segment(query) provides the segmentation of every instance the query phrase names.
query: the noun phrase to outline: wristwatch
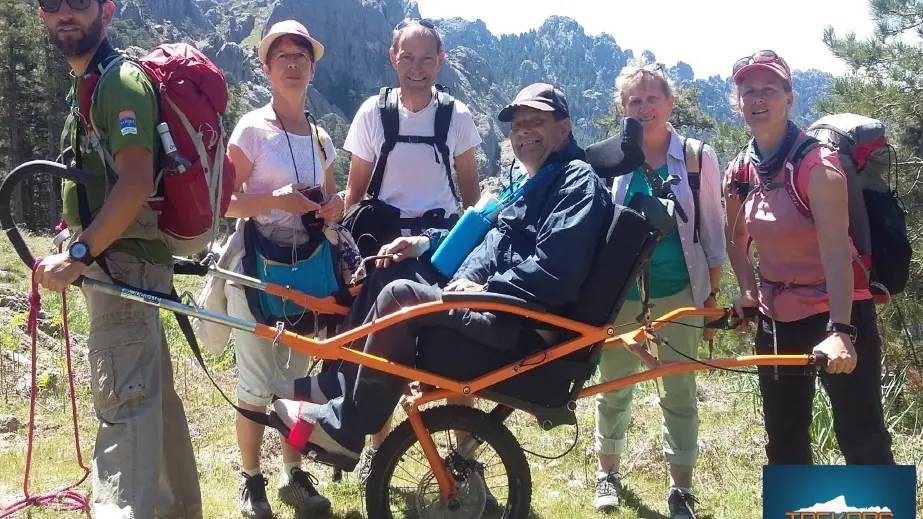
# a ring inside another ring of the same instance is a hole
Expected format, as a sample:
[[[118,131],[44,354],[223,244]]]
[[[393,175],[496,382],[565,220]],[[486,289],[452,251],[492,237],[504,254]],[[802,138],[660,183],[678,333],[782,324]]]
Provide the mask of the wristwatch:
[[[857,338],[858,332],[856,327],[848,324],[839,323],[835,323],[829,320],[826,329],[828,335],[835,333],[842,333],[846,334],[850,337],[851,341],[855,343]]]
[[[88,266],[92,264],[95,259],[90,253],[89,247],[87,243],[81,240],[77,240],[72,243],[69,248],[69,255],[72,260],[83,263]]]

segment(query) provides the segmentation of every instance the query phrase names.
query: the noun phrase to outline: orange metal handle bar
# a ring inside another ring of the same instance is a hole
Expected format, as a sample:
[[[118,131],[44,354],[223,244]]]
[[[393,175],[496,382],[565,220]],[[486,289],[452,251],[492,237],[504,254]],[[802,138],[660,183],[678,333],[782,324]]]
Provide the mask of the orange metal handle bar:
[[[539,366],[604,340],[606,347],[635,345],[646,336],[644,326],[617,337],[612,326],[594,327],[553,315],[503,303],[487,302],[439,302],[418,304],[388,315],[331,338],[318,340],[262,325],[256,327],[255,332],[258,336],[277,341],[304,354],[328,360],[343,360],[404,378],[466,395],[475,393]],[[397,323],[425,314],[450,310],[456,308],[467,308],[506,312],[531,318],[578,332],[580,336],[499,368],[469,382],[458,381],[412,367],[393,363],[386,359],[348,348],[349,343]],[[694,315],[719,317],[725,314],[723,309],[683,308],[670,313],[660,321]],[[667,323],[654,323],[660,327]]]
[[[321,314],[345,315],[349,312],[349,307],[339,305],[334,298],[330,296],[323,298],[319,298],[305,294],[296,290],[270,283],[265,283],[265,291],[269,294],[284,298],[292,301],[302,307]],[[350,295],[356,296],[362,288],[359,286],[349,288]]]
[[[578,400],[602,393],[608,392],[639,383],[679,373],[710,370],[715,368],[728,369],[757,366],[808,366],[817,363],[817,356],[812,354],[800,355],[774,355],[770,354],[713,359],[699,362],[693,361],[687,361],[663,363],[661,367],[642,371],[632,375],[584,388],[578,395]],[[446,398],[458,398],[470,396],[487,399],[476,394],[468,395],[443,388],[427,392],[414,398],[415,405],[420,406]]]
[[[246,286],[280,297],[290,300],[312,312],[329,315],[347,315],[349,307],[339,305],[333,296],[318,298],[284,286],[267,282],[219,267],[213,263],[209,268],[209,273],[214,276],[234,283]],[[360,285],[348,287],[350,294],[356,296],[361,289]]]

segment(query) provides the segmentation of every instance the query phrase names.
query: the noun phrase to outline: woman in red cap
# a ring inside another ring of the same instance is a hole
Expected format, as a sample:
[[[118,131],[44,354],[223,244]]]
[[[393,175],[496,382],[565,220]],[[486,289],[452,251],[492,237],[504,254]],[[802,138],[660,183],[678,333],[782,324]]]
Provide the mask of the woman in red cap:
[[[726,167],[725,186],[728,252],[741,292],[736,309],[758,308],[755,348],[758,354],[803,354],[822,351],[830,359],[819,377],[833,405],[834,427],[841,451],[847,464],[894,464],[890,436],[883,422],[880,379],[881,342],[877,328],[874,301],[861,276],[854,276],[856,250],[848,233],[847,179],[835,151],[805,139],[806,134],[788,118],[794,97],[791,71],[786,61],[769,49],[740,59],[733,67],[734,91],[732,99],[753,135],[748,146]],[[766,449],[769,464],[812,465],[811,426],[815,379],[796,368],[760,367],[759,376],[768,442]],[[750,240],[760,250],[758,271],[750,262]],[[810,207],[810,219],[798,208]]]
[[[336,149],[327,133],[313,124],[305,114],[307,89],[315,74],[317,61],[324,55],[324,47],[296,20],[284,20],[272,26],[259,44],[259,56],[272,90],[270,103],[244,115],[237,124],[229,141],[228,152],[234,163],[237,175],[235,193],[226,216],[252,222],[261,236],[275,246],[292,250],[309,240],[304,218],[313,216],[335,222],[342,218],[343,200],[337,195],[333,171]],[[275,380],[302,377],[307,374],[310,359],[305,355],[249,334],[233,330],[238,379],[236,391],[240,407],[264,413],[272,397],[271,385]],[[236,430],[242,468],[239,492],[240,512],[246,517],[260,518],[273,516],[266,492],[267,481],[259,465],[264,427],[237,413]],[[316,480],[301,468],[302,457],[299,451],[282,442],[283,464],[276,493],[281,501],[301,511],[311,508],[319,514],[329,509],[331,503],[315,489]],[[229,270],[244,272],[246,253],[258,239],[240,226],[221,255]],[[227,315],[254,322],[252,302],[241,285],[224,284]]]

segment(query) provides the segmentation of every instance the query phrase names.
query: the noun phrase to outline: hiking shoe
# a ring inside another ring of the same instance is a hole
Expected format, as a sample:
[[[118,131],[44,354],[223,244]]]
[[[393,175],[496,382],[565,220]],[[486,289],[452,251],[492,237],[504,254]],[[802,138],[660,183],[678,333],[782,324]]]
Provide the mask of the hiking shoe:
[[[299,512],[304,512],[311,510],[315,513],[326,513],[330,508],[330,501],[316,490],[317,480],[314,476],[297,467],[291,470],[290,476],[285,484],[280,484],[277,490],[279,499],[284,503],[294,508]]]
[[[670,512],[669,519],[697,519],[694,510],[694,505],[697,501],[692,494],[684,490],[677,488],[672,488],[669,493],[668,504]]]
[[[272,511],[266,495],[266,488],[268,481],[263,474],[259,474],[252,476],[242,473],[242,477],[239,486],[239,505],[240,511],[243,516],[248,518],[269,519],[273,517]]]
[[[621,476],[617,473],[611,473],[597,475],[596,492],[596,496],[594,500],[593,505],[597,512],[608,512],[613,511],[619,506],[619,493],[622,489],[622,483]]]
[[[356,470],[356,476],[358,483],[365,484],[371,472],[374,455],[377,453],[377,450],[369,446],[364,452],[359,462],[359,465]]]

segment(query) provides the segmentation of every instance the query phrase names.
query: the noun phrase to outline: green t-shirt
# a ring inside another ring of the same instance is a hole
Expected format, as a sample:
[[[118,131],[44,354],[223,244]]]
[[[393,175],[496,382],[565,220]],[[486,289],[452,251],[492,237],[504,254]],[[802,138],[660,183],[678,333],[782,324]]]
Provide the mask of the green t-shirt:
[[[650,265],[650,280],[649,287],[651,300],[672,296],[687,288],[691,284],[679,233],[675,232],[669,237],[657,245],[652,257]],[[652,189],[642,170],[638,169],[634,172],[626,194],[624,205],[628,206],[634,193],[643,193],[652,196]],[[626,298],[635,301],[640,301],[640,291],[636,282]],[[664,180],[669,176],[668,166],[664,165],[655,172]]]
[[[157,98],[152,84],[143,72],[133,65],[122,64],[119,71],[114,71],[104,78],[92,109],[92,116],[100,136],[105,140],[111,154],[114,158],[120,150],[129,146],[140,146],[148,150],[156,157],[159,150],[159,139],[156,131],[157,117]],[[172,261],[172,253],[165,241],[158,239],[121,238],[113,243],[107,251],[122,252],[156,264],[169,265]],[[82,169],[94,174],[94,180],[86,186],[91,215],[95,218],[103,204],[106,195],[105,168],[98,151],[82,149]],[[79,226],[80,222],[77,196],[76,183],[65,181],[62,189],[63,217],[69,226]],[[65,130],[73,149],[77,150],[76,120],[69,116]],[[74,81],[71,92],[71,99],[77,100],[80,86],[85,79],[79,75]],[[114,175],[110,173],[110,193],[115,181]]]

